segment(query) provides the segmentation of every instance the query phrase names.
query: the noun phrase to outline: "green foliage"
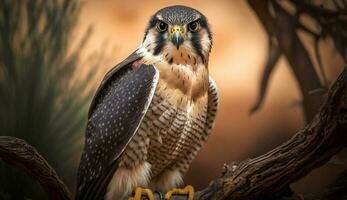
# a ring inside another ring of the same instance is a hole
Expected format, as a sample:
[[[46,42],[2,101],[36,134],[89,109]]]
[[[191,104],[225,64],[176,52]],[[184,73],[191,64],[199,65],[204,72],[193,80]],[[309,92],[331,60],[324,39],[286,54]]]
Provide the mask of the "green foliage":
[[[76,70],[80,62],[80,54],[92,31],[87,31],[75,48],[71,47],[71,36],[77,23],[81,7],[79,1],[63,0],[0,0],[0,135],[9,135],[24,139],[38,150],[72,189],[79,158],[79,153],[82,148],[83,141],[83,134],[85,126],[88,106],[92,93],[89,86],[94,71],[83,69],[86,75],[82,76]],[[22,199],[26,197],[36,199],[46,198],[40,188],[32,180],[11,167],[0,162],[0,196],[9,196],[13,199]]]

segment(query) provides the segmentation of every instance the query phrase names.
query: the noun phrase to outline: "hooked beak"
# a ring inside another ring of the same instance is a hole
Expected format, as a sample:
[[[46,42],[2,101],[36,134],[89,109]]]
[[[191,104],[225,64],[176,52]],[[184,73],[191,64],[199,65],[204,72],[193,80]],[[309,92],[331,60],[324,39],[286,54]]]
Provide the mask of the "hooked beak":
[[[179,47],[184,41],[183,33],[182,31],[182,27],[176,26],[172,28],[171,33],[172,37],[171,35],[171,40],[174,45],[175,45],[178,50],[179,48]]]

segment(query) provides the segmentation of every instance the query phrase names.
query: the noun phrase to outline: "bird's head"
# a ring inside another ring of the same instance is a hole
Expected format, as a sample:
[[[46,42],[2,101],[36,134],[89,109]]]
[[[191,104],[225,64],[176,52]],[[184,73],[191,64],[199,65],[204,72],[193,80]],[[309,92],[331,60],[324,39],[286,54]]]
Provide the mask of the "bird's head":
[[[209,26],[205,17],[205,16],[195,9],[184,6],[172,6],[161,9],[152,16],[147,27],[142,45],[142,47],[146,49],[147,52],[155,56],[160,56],[169,63],[184,64],[192,64],[196,65],[200,62],[206,64],[212,45],[212,37]]]

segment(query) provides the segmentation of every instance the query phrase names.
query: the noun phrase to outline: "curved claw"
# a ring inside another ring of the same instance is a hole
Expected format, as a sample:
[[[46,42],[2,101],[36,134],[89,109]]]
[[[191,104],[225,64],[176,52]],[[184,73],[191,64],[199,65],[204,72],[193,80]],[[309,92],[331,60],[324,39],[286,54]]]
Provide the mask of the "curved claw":
[[[188,195],[188,200],[193,200],[194,198],[194,188],[190,185],[186,186],[185,188],[181,189],[175,188],[169,191],[165,194],[165,198],[166,200],[170,200],[170,198],[174,195]]]
[[[149,200],[155,200],[154,197],[153,192],[149,189],[138,187],[135,189],[135,193],[134,196],[129,198],[128,200],[141,200],[143,195],[147,196]]]

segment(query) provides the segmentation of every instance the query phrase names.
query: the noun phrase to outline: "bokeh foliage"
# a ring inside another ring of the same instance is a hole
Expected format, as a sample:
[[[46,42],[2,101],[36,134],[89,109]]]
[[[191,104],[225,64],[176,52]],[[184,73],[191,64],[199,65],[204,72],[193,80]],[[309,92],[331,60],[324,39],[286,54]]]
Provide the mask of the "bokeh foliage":
[[[73,41],[73,46],[71,37],[77,24],[81,6],[80,1],[62,0],[0,0],[0,135],[9,135],[24,139],[41,153],[69,186],[73,189],[79,157],[78,153],[82,147],[82,137],[85,126],[88,107],[92,92],[89,86],[94,70],[82,70],[88,72],[81,76],[77,68],[80,64],[81,53],[92,31],[88,30],[78,42]],[[33,199],[43,199],[47,198],[35,182],[10,166],[0,162],[0,199],[21,199],[25,197]]]

